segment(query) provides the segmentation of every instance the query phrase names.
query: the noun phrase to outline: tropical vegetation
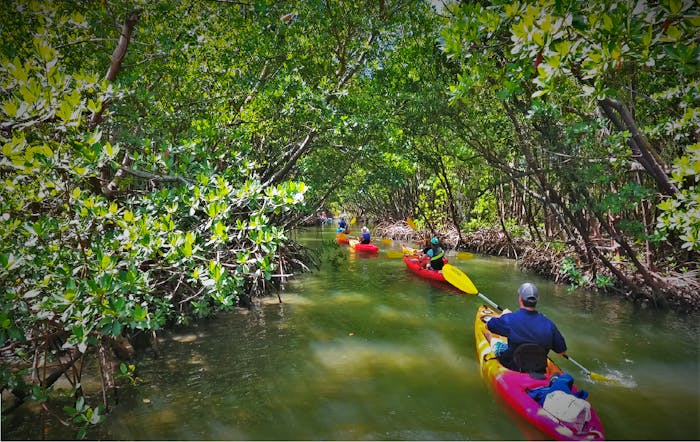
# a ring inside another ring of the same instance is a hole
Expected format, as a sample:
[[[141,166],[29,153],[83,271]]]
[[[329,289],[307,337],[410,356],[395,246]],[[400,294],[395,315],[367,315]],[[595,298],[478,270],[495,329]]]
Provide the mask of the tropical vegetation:
[[[74,405],[62,411],[83,436],[106,415],[112,390],[122,380],[134,380],[133,366],[123,362],[139,339],[155,346],[158,330],[246,305],[280,287],[286,275],[312,267],[314,261],[288,234],[322,209],[343,209],[378,223],[414,218],[420,229],[438,234],[456,231],[455,247],[473,248],[477,232],[496,232],[513,249],[524,238],[538,257],[552,251],[569,284],[595,286],[659,306],[697,307],[700,240],[699,41],[700,10],[692,0],[630,1],[447,2],[405,1],[166,1],[50,2],[14,0],[1,10],[0,94],[0,226],[0,338],[2,387],[23,401],[39,401],[47,408],[57,378],[66,375],[73,385]],[[86,396],[80,381],[87,358],[96,359],[104,390],[100,398]]]

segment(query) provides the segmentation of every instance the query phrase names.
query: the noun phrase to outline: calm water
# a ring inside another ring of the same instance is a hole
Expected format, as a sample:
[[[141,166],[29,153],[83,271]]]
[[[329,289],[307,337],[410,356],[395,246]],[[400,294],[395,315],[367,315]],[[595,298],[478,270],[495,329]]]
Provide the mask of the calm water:
[[[139,387],[120,390],[118,404],[101,427],[87,435],[92,439],[175,440],[247,439],[328,440],[506,440],[542,437],[502,407],[479,374],[472,326],[479,299],[418,278],[409,273],[400,259],[358,257],[346,251],[325,255],[322,270],[291,281],[280,305],[275,297],[252,311],[239,310],[196,325],[175,330],[161,336],[161,358],[139,361],[138,376],[144,381]],[[565,288],[520,272],[512,261],[478,256],[469,261],[450,260],[468,274],[480,291],[503,306],[515,307],[515,288],[527,278],[537,283],[541,293],[540,310],[554,320],[566,337],[570,355],[591,370],[620,381],[612,386],[588,381],[571,362],[553,356],[562,368],[574,375],[602,419],[608,439],[700,439],[700,345],[698,317],[643,310],[630,304],[580,291],[568,294]],[[32,415],[19,413],[3,423],[3,439],[71,439],[74,435],[49,418],[42,427]],[[333,232],[306,232],[300,239],[314,247],[331,241]]]

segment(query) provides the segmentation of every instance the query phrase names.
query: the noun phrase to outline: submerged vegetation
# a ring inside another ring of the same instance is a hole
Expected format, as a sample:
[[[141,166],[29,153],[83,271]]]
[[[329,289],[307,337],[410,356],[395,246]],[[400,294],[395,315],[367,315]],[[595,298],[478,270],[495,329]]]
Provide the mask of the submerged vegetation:
[[[700,13],[694,1],[668,0],[657,2],[494,2],[490,5],[445,3],[438,11],[426,1],[334,2],[46,2],[15,0],[1,10],[0,121],[0,235],[0,338],[2,389],[22,401],[39,401],[47,410],[55,380],[65,375],[73,385],[74,406],[63,411],[83,435],[103,419],[116,385],[134,378],[128,361],[135,345],[155,345],[158,329],[227,311],[280,288],[286,278],[313,265],[313,256],[289,239],[288,232],[321,210],[343,208],[367,219],[390,236],[414,236],[413,230],[390,231],[410,217],[422,233],[448,236],[454,247],[521,258],[522,265],[574,286],[593,286],[659,307],[697,308],[700,239],[698,70]],[[96,359],[103,394],[86,399],[80,383],[87,357]]]

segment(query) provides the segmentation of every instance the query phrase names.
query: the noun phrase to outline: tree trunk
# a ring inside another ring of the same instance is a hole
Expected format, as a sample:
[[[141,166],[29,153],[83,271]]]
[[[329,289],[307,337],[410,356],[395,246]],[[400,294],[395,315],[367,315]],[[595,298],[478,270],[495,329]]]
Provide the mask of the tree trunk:
[[[671,196],[676,195],[679,191],[677,187],[671,182],[668,175],[665,171],[658,156],[654,151],[650,143],[638,127],[631,113],[624,104],[619,101],[608,98],[598,101],[598,103],[606,116],[619,131],[629,131],[632,135],[629,142],[630,146],[635,158],[655,181],[658,189],[661,193],[667,196]]]
[[[441,157],[439,161],[440,165],[440,173],[438,174],[447,194],[449,202],[449,206],[452,222],[456,229],[459,237],[458,244],[462,243],[463,239],[461,234],[460,221],[460,217],[455,205],[455,200],[451,185],[450,186],[446,171],[445,173],[446,168]]]
[[[98,345],[98,350],[99,366],[102,382],[103,402],[106,409],[108,408],[112,396],[113,396],[115,385],[112,362],[111,349],[106,340],[102,340]]]

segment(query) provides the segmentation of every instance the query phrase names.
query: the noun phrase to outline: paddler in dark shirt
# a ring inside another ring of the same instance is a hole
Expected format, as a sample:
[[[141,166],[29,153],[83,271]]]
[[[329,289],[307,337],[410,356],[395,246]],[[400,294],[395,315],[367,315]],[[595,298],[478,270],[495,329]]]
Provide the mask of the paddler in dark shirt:
[[[539,345],[547,352],[551,350],[563,355],[567,349],[565,339],[552,321],[535,309],[538,299],[537,287],[533,283],[527,282],[521,285],[518,290],[518,300],[520,309],[515,312],[505,309],[500,317],[494,317],[486,324],[489,331],[508,338],[508,343],[497,342],[493,348],[494,353],[502,364],[508,368],[518,370],[513,361],[513,354],[518,347],[525,343],[533,343]]]

